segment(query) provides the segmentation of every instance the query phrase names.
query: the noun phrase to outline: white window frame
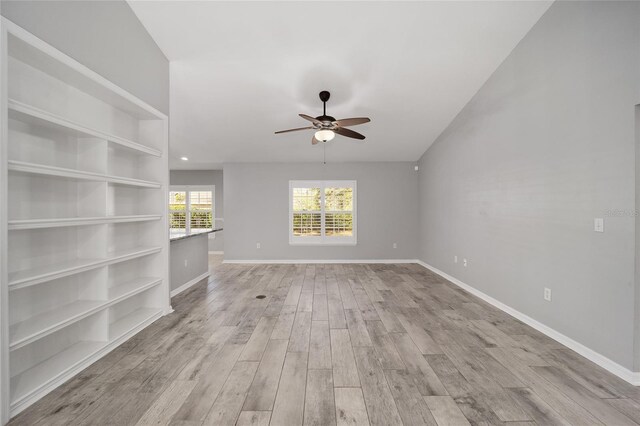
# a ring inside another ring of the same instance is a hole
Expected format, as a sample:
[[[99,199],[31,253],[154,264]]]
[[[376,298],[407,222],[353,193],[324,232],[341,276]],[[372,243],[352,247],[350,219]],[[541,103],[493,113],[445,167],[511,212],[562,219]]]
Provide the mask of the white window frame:
[[[289,245],[333,246],[357,245],[357,181],[353,180],[293,180],[289,182]],[[331,236],[327,237],[325,234],[325,188],[332,187],[352,188],[353,192],[353,208],[352,212],[353,218],[353,236],[349,237],[339,236]],[[321,235],[316,237],[314,236],[293,236],[293,188],[320,188],[321,196],[321,203],[320,207],[321,219]]]
[[[170,185],[169,192],[186,192],[186,200],[185,207],[186,211],[185,224],[185,232],[188,236],[191,232],[191,226],[190,221],[191,215],[190,204],[190,197],[189,192],[208,191],[212,191],[212,229],[215,229],[215,209],[216,205],[215,198],[215,185]],[[215,233],[211,233],[209,236],[215,238]]]

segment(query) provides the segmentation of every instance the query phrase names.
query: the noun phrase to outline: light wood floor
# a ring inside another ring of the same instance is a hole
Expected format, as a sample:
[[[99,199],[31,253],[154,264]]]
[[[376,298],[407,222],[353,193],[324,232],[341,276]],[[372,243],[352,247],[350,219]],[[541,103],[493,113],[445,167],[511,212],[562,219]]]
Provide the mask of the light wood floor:
[[[14,419],[13,424],[65,425],[74,424],[116,425],[150,424],[281,425],[404,425],[526,424],[623,425],[640,423],[640,391],[527,326],[479,300],[418,265],[217,265],[208,283],[204,282],[173,299],[174,314],[164,317]]]

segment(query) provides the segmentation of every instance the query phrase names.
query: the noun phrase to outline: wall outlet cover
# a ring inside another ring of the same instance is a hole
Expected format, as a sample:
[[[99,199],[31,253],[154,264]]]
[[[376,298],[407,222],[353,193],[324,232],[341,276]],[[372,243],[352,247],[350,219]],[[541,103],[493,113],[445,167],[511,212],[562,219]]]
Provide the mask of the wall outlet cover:
[[[551,293],[551,289],[545,287],[543,296],[545,301],[549,301],[550,302],[552,297]]]
[[[604,219],[602,218],[594,218],[594,231],[597,232],[604,232]]]

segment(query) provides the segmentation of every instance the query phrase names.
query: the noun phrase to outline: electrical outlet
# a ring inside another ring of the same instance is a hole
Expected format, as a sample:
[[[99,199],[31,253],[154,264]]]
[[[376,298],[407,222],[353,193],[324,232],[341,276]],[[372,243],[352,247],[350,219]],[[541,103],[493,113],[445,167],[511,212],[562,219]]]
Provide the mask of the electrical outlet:
[[[594,218],[594,231],[597,232],[604,232],[604,219],[602,218]]]
[[[543,296],[545,301],[551,302],[552,295],[551,293],[551,289],[545,287]]]
[[[467,260],[465,257],[463,260],[463,266],[466,267],[467,267]]]
[[[393,245],[393,249],[397,249],[397,243],[394,242]]]
[[[259,249],[261,248],[261,243],[259,242],[256,243],[256,248]]]
[[[454,263],[458,263],[458,258],[456,254],[454,257]]]
[[[188,267],[188,259],[185,259],[184,262],[184,267]]]

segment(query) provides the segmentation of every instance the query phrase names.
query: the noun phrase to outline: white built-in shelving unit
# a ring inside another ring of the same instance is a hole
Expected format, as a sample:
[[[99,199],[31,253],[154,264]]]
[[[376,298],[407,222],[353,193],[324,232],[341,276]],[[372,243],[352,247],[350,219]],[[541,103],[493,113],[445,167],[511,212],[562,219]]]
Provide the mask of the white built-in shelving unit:
[[[1,333],[2,423],[19,412],[164,314],[169,313],[167,205],[168,169],[168,121],[166,116],[4,18],[1,27],[0,77],[1,85],[0,121],[1,137],[0,165],[1,187],[0,228],[2,258],[0,263],[1,291]]]

